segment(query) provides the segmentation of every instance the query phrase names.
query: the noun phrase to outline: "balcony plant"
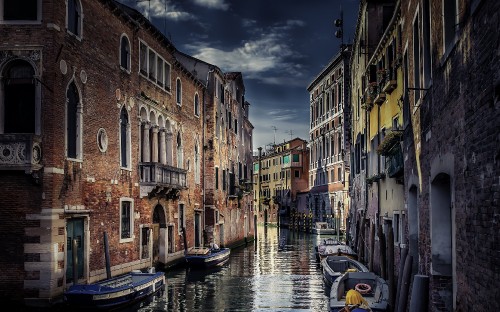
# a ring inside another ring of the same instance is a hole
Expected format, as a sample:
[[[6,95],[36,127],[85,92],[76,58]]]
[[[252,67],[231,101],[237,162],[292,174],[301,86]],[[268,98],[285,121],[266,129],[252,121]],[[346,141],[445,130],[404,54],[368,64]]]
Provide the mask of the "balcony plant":
[[[402,136],[402,132],[400,131],[394,131],[394,130],[389,132],[378,146],[376,150],[378,154],[384,156],[388,156],[393,146],[401,141]]]

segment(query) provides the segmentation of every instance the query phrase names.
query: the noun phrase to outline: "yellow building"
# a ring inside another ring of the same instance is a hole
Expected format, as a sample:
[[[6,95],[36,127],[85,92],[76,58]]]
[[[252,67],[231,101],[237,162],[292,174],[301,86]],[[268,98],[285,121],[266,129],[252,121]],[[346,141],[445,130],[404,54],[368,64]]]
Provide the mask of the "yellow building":
[[[281,222],[283,226],[287,226],[289,218],[295,206],[297,192],[303,191],[308,189],[308,178],[309,152],[306,141],[299,138],[296,138],[281,144],[274,145],[268,150],[263,151],[260,146],[258,156],[254,157],[254,169],[253,173],[254,189],[254,210],[257,216],[258,223],[277,225]]]

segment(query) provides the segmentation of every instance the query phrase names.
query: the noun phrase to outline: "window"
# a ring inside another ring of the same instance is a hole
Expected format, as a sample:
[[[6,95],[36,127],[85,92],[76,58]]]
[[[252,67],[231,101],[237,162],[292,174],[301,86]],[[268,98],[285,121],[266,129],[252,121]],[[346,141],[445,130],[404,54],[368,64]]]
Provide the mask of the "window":
[[[128,198],[121,198],[120,201],[120,242],[125,242],[133,240],[133,203],[132,199]]]
[[[41,20],[41,0],[26,0],[22,1],[16,0],[3,0],[0,4],[0,22],[6,21],[8,23],[14,22],[31,23],[39,23]]]
[[[295,162],[299,162],[300,156],[299,154],[293,154],[292,157],[292,161]]]
[[[226,172],[225,168],[222,172],[222,190],[225,191],[226,189]]]
[[[195,156],[194,154],[195,162],[195,183],[198,184],[200,183],[200,169],[201,165],[200,164],[200,156],[198,143],[196,143],[195,148]]]
[[[197,93],[196,93],[194,97],[194,112],[195,116],[198,116],[198,118],[200,114],[199,107],[199,97]]]
[[[120,155],[121,167],[126,168],[130,167],[129,159],[130,151],[130,140],[129,142],[130,134],[130,127],[128,115],[126,108],[122,107],[120,115]]]
[[[215,167],[215,189],[218,190],[219,188],[219,182],[218,184],[219,178],[219,168],[217,167]]]
[[[182,233],[182,229],[185,228],[186,224],[185,223],[185,213],[184,204],[180,203],[178,207],[178,224],[179,232]]]
[[[68,31],[78,37],[81,37],[82,23],[82,10],[81,5],[79,0],[67,0],[67,27]]]
[[[415,87],[414,94],[414,105],[416,105],[420,98],[420,90],[417,89],[420,87],[420,47],[419,26],[419,22],[418,15],[414,22],[413,29],[413,63],[414,89]]]
[[[159,86],[163,87],[164,85],[164,63],[163,59],[158,56],[157,59],[157,74],[156,81]]]
[[[181,80],[178,78],[176,81],[176,102],[178,106],[182,105],[182,89]]]
[[[148,63],[148,47],[142,42],[140,42],[140,52],[139,50],[140,56],[140,73],[147,76],[148,70],[147,61]]]
[[[121,68],[127,70],[125,71],[130,71],[130,44],[128,38],[124,35],[122,35],[120,45],[120,64]]]
[[[7,64],[4,71],[0,74],[3,78],[3,97],[0,101],[0,111],[3,111],[3,130],[0,126],[0,133],[16,133],[35,133],[36,124],[35,115],[35,107],[38,106],[36,98],[35,72],[31,64],[23,60],[18,59]]]
[[[66,120],[66,154],[68,158],[75,159],[81,159],[81,154],[80,150],[81,144],[80,140],[81,136],[80,132],[81,130],[81,114],[79,94],[78,89],[73,81],[69,86],[67,92]]]
[[[179,132],[177,136],[177,167],[179,168],[183,168],[183,149],[182,140],[180,132]]]
[[[294,170],[294,177],[296,178],[300,178],[300,171],[298,170]]]
[[[149,48],[148,55],[148,69],[149,79],[154,82],[157,82],[156,71],[156,53],[150,49]]]
[[[393,226],[394,242],[395,244],[399,244],[400,242],[400,216],[399,211],[395,211],[393,217]]]
[[[160,87],[170,92],[170,71],[171,69],[170,64],[153,50],[148,47],[146,43],[139,41],[139,73],[146,78]]]
[[[455,28],[457,24],[456,18],[458,16],[456,0],[443,0],[443,30],[444,50],[443,48],[444,53],[449,53],[450,50],[454,42],[455,36]]]

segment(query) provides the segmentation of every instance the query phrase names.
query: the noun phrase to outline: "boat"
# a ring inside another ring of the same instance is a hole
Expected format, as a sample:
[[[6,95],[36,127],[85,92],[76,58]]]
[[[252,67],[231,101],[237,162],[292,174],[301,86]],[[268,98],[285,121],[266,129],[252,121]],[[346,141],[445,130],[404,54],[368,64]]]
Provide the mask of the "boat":
[[[379,312],[388,311],[389,289],[387,282],[379,276],[372,272],[346,272],[337,278],[332,284],[330,294],[329,302],[330,312],[338,312],[344,308],[346,304],[346,295],[349,290],[353,289],[360,293],[366,301],[372,312]]]
[[[349,257],[353,259],[357,260],[357,254],[353,251],[351,247],[334,239],[327,239],[324,244],[317,245],[317,258],[316,256],[317,261],[321,263],[322,260],[328,256],[332,255],[345,256]]]
[[[324,258],[321,263],[324,281],[327,286],[331,287],[334,281],[340,276],[346,272],[369,272],[368,268],[360,262],[346,256],[331,255]]]
[[[142,300],[164,288],[165,284],[165,276],[164,272],[157,272],[153,269],[150,269],[146,272],[137,270],[115,277],[91,284],[75,284],[70,286],[68,290],[64,292],[64,300],[67,305],[80,309],[86,309],[97,310],[95,309],[108,310],[117,309],[137,302]]]
[[[335,229],[330,227],[327,222],[315,222],[312,229],[312,233],[319,235],[331,235],[336,234],[336,230]]]
[[[230,248],[221,248],[195,247],[191,247],[186,251],[185,258],[187,265],[192,268],[206,269],[211,267],[223,265],[229,258],[230,252]]]
[[[321,260],[319,256],[319,249],[323,249],[324,248],[323,246],[333,245],[337,245],[340,244],[339,240],[329,237],[330,238],[323,239],[320,244],[316,245],[314,248],[316,260],[318,262],[322,261]]]

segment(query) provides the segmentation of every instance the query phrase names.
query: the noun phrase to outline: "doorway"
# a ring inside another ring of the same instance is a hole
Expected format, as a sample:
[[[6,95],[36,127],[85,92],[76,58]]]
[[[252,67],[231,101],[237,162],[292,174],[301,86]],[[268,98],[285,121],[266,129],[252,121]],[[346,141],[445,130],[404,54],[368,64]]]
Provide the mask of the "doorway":
[[[78,279],[83,278],[85,258],[84,260],[84,245],[85,241],[84,236],[84,218],[75,218],[73,219],[68,219],[66,225],[67,238],[66,249],[67,250],[66,255],[67,262],[66,269],[66,283],[76,282],[78,281],[73,281],[74,270],[76,270],[77,275]],[[73,262],[73,250],[74,242],[75,240],[76,252],[76,263]]]

